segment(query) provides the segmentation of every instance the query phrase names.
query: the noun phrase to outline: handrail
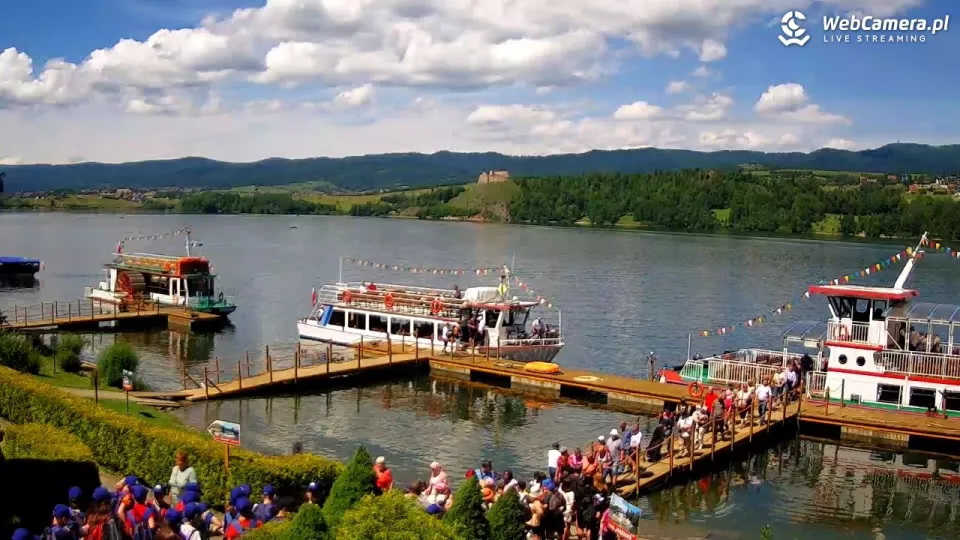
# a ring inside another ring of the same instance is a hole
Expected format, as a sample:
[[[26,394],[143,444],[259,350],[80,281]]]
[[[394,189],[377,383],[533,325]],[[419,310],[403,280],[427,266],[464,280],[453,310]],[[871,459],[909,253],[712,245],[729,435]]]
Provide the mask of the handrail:
[[[13,309],[0,309],[6,320],[6,326],[13,327],[44,323],[56,324],[63,321],[95,320],[98,315],[104,315],[116,312],[155,312],[159,313],[161,305],[157,302],[146,299],[141,296],[119,304],[96,298],[88,298],[65,301],[42,302],[38,304],[22,306],[14,303]]]
[[[886,350],[878,352],[875,356],[875,362],[878,368],[887,372],[915,375],[931,376],[952,379],[960,379],[960,356],[916,351],[905,351]]]

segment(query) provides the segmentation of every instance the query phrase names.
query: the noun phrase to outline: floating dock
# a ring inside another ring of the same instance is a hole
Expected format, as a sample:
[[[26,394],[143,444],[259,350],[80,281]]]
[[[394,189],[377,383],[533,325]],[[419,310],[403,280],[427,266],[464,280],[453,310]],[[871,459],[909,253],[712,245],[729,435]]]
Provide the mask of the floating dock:
[[[95,299],[79,299],[75,301],[63,302],[47,302],[30,306],[15,305],[11,308],[0,310],[5,319],[3,328],[17,330],[58,329],[68,330],[98,327],[103,323],[130,323],[161,324],[165,322],[168,327],[190,331],[198,327],[214,326],[222,322],[224,318],[219,315],[196,311],[185,307],[164,305],[154,302],[141,302],[121,307]]]

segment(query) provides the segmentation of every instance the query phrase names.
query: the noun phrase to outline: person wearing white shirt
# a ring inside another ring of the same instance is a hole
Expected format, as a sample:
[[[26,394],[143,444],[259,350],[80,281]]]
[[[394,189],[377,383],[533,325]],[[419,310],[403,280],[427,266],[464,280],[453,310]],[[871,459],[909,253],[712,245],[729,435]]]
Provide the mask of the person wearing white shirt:
[[[683,453],[678,457],[682,457],[692,452],[692,446],[694,419],[692,413],[680,419],[677,423],[677,429],[684,444],[684,448]]]
[[[765,377],[757,388],[755,393],[759,406],[760,424],[766,424],[767,412],[772,393],[770,386],[768,384],[768,379]]]
[[[559,459],[561,455],[559,448],[559,443],[553,443],[552,448],[548,452],[548,474],[551,479],[555,478]]]
[[[449,323],[445,323],[442,329],[441,333],[441,337],[443,344],[443,352],[447,352],[447,348],[450,343],[451,329]]]

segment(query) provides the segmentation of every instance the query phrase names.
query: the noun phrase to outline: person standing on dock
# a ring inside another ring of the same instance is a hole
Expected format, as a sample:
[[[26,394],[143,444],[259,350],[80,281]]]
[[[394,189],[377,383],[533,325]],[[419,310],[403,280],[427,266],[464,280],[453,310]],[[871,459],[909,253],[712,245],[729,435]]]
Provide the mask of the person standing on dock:
[[[655,368],[658,360],[653,351],[651,351],[647,358],[648,362],[648,375],[651,380],[656,380],[656,376],[657,372]]]
[[[373,468],[376,476],[376,487],[379,493],[382,494],[392,489],[393,487],[393,482],[392,471],[385,465],[385,457],[381,456],[377,457]]]
[[[760,424],[762,425],[766,424],[768,407],[772,392],[769,385],[769,376],[764,376],[756,389],[755,393],[759,408]]]
[[[550,479],[556,478],[558,462],[561,455],[559,442],[552,443],[552,448],[548,452],[548,474]]]
[[[188,456],[183,450],[176,452],[176,465],[173,467],[169,481],[171,503],[176,504],[179,500],[181,490],[189,483],[198,483],[196,471],[189,465]]]

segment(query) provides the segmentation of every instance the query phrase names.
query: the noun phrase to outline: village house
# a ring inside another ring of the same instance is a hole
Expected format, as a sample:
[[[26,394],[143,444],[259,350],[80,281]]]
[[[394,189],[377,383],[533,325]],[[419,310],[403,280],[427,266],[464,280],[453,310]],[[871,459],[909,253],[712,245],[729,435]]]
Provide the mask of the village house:
[[[477,183],[480,184],[495,183],[499,183],[508,181],[510,177],[508,171],[501,170],[497,171],[490,170],[482,173],[479,175]]]

